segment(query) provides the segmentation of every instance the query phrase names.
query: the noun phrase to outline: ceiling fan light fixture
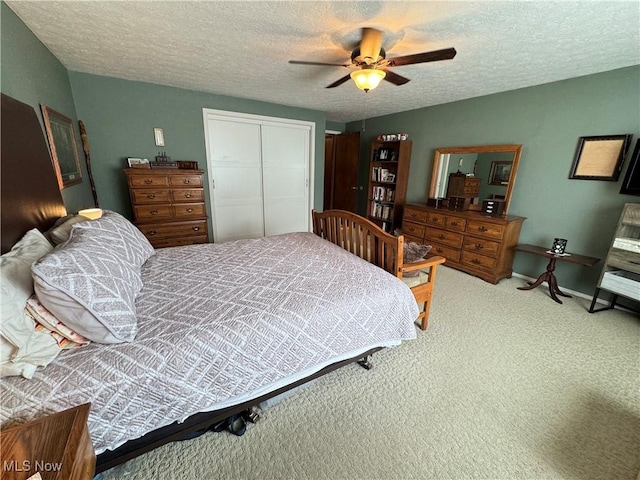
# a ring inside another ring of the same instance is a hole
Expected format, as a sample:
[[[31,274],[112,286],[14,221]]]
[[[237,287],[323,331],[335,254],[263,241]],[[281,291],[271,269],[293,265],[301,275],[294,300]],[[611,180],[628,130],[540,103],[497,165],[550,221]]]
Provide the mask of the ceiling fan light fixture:
[[[385,78],[386,74],[384,71],[376,69],[371,68],[365,69],[357,70],[351,73],[350,76],[358,88],[366,92],[377,87],[381,81]]]

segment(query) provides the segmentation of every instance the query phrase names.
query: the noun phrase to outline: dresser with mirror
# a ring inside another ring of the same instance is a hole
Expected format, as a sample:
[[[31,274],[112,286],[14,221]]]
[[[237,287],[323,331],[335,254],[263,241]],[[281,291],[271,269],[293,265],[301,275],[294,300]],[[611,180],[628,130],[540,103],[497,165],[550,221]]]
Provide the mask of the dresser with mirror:
[[[431,253],[447,257],[446,265],[479,277],[496,285],[502,278],[511,278],[513,261],[524,217],[508,215],[508,211],[521,153],[521,144],[468,147],[438,148],[435,153],[428,204],[406,204],[403,215],[402,232],[407,240],[432,245]]]

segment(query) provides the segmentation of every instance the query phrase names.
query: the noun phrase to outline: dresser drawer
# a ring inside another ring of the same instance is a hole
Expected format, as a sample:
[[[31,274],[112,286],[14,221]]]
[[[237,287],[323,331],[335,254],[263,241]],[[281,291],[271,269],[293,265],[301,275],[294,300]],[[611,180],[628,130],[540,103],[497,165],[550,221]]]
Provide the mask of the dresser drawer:
[[[444,256],[447,260],[447,262],[452,262],[459,263],[461,251],[457,249],[436,243],[430,243],[432,247],[431,251],[428,253],[431,255],[437,255]]]
[[[145,205],[135,206],[134,210],[136,221],[154,220],[161,219],[165,219],[173,217],[173,209],[171,205],[162,204],[164,205]]]
[[[462,259],[461,264],[490,271],[494,270],[497,262],[496,258],[494,258],[463,250],[461,257]]]
[[[421,237],[414,237],[403,232],[403,233],[405,244],[409,242],[412,242],[420,244],[424,244],[424,239]]]
[[[204,191],[201,189],[174,189],[170,191],[171,201],[175,203],[192,202],[204,202]]]
[[[425,239],[429,241],[439,243],[450,246],[456,248],[461,248],[463,243],[463,235],[456,233],[438,229],[430,228],[426,228]]]
[[[409,222],[403,222],[402,229],[402,233],[408,235],[415,237],[423,238],[424,236],[425,226],[416,224]]]
[[[450,216],[446,216],[445,223],[447,228],[458,231],[464,232],[467,224],[467,220],[462,218]]]
[[[446,224],[446,216],[442,214],[429,212],[428,214],[427,212],[427,218],[426,223],[430,225],[434,225],[443,226]]]
[[[158,186],[160,187],[169,186],[169,181],[167,176],[161,175],[129,175],[129,185],[132,187],[145,187]]]
[[[487,223],[479,221],[469,220],[467,224],[466,231],[469,233],[471,233],[500,240],[503,238],[504,230],[504,226],[490,223]]]
[[[169,175],[169,185],[172,187],[203,187],[202,175],[197,175]]]
[[[183,246],[195,244],[208,243],[208,236],[197,236],[180,238],[154,239],[150,240],[150,242],[154,248],[162,248],[179,246]]]
[[[205,207],[203,203],[196,203],[192,204],[186,203],[188,204],[173,204],[175,218],[176,217],[202,216],[205,215]]]
[[[407,221],[419,223],[427,223],[427,212],[409,207],[405,207],[403,215],[403,222]]]
[[[162,238],[198,236],[207,235],[207,220],[200,220],[202,221],[183,222],[156,224],[145,224],[141,223],[137,225],[144,235],[150,240]]]
[[[497,257],[501,244],[496,242],[491,241],[479,238],[478,237],[466,236],[464,240],[463,247],[464,250],[475,252],[494,257]]]
[[[170,202],[170,194],[168,189],[159,190],[153,189],[143,189],[140,188],[136,189],[132,189],[131,192],[133,199],[134,204],[162,203],[166,203]]]

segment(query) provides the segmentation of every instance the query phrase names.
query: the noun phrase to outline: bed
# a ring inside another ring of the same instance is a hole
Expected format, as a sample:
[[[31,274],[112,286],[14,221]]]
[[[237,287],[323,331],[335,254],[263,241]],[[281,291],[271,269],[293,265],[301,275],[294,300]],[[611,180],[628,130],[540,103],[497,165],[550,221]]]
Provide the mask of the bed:
[[[106,211],[102,219],[80,222],[72,227],[69,240],[37,261],[33,268],[38,297],[49,288],[70,297],[99,319],[118,318],[106,324],[104,343],[92,342],[85,347],[63,350],[46,368],[35,371],[29,380],[20,376],[4,377],[1,383],[0,421],[7,426],[90,402],[89,429],[97,456],[98,473],[161,445],[203,431],[234,414],[382,349],[416,337],[414,322],[419,313],[412,291],[398,279],[398,267],[402,267],[402,238],[390,244],[390,235],[350,216],[343,224],[367,228],[366,244],[356,236],[345,243],[327,241],[324,229],[234,242],[176,247],[149,251],[128,220],[117,213]],[[47,231],[65,211],[38,119],[32,108],[2,94],[2,251],[4,255],[30,228]],[[115,264],[122,279],[108,291],[122,290],[109,302],[100,302],[102,289],[72,285],[72,278],[110,277],[101,270],[106,263]],[[110,316],[118,301],[129,308],[135,315]],[[354,256],[356,244],[362,253]]]

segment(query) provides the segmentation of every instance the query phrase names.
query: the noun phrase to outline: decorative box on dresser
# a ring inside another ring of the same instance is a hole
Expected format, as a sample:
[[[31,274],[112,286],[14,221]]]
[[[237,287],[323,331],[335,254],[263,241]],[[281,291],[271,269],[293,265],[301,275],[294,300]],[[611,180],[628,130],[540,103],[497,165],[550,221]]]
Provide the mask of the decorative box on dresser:
[[[503,216],[490,216],[477,211],[457,211],[407,203],[404,208],[402,230],[406,240],[431,245],[431,253],[446,257],[446,265],[479,277],[490,283],[496,284],[502,279],[511,277],[515,252],[514,247],[518,244],[521,228],[525,218],[511,215]]]
[[[127,176],[135,223],[155,248],[205,243],[209,242],[204,192],[203,170],[159,169],[149,169],[129,168],[124,170]]]

